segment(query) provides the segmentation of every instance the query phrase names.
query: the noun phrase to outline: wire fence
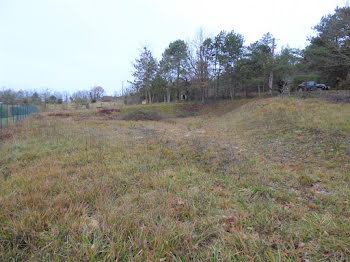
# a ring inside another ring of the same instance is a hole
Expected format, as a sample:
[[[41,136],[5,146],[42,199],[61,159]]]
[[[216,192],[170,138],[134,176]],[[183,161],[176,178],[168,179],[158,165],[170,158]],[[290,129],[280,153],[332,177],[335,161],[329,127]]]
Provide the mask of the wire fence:
[[[0,129],[19,120],[25,119],[27,117],[31,114],[36,113],[38,110],[37,106],[33,105],[21,105],[5,103],[0,103]]]

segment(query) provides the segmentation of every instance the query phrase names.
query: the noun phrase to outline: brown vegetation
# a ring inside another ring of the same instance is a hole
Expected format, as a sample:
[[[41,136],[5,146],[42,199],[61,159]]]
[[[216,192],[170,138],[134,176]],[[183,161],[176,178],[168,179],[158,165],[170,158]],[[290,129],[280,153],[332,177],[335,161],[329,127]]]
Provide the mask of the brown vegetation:
[[[109,115],[113,113],[114,112],[120,112],[120,109],[116,108],[101,108],[103,109],[99,109],[98,112],[100,115]]]
[[[105,121],[106,115],[100,115],[93,110],[71,112],[72,118],[46,117],[45,113],[38,118],[34,115],[14,128],[14,139],[1,140],[0,152],[0,260],[44,261],[49,260],[100,261],[263,261],[346,261],[350,258],[349,181],[350,159],[349,153],[350,115],[350,104],[335,104],[316,99],[284,98],[271,98],[258,100],[223,101],[199,108],[197,117],[177,117],[188,114],[181,104],[156,104],[121,108],[117,120]],[[147,121],[124,121],[119,119],[139,115],[148,117]],[[169,119],[151,122],[152,112]]]
[[[53,117],[66,118],[71,116],[70,113],[64,112],[55,112],[54,113],[50,113],[47,115]]]
[[[123,120],[132,121],[158,121],[164,118],[158,113],[156,112],[149,112],[138,110],[136,111],[132,111],[128,113],[122,117]]]

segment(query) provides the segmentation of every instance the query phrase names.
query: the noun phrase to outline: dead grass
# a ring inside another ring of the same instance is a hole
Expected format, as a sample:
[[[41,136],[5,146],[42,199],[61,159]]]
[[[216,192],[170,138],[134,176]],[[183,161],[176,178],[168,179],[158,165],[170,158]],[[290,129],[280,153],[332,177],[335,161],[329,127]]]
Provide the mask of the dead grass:
[[[19,260],[29,261],[47,260],[98,261],[102,260],[169,261],[231,261],[348,261],[350,256],[350,194],[349,183],[350,157],[347,153],[350,134],[350,105],[326,103],[318,99],[270,98],[272,99],[228,101],[206,105],[161,104],[125,107],[107,114],[99,114],[97,110],[69,111],[69,117],[53,117],[48,114],[34,115],[13,129],[13,137],[0,140],[0,261]],[[140,119],[120,120],[126,116],[136,114],[152,115],[154,111],[163,117],[160,121],[144,121]],[[105,121],[106,116],[118,116],[112,121]],[[194,106],[197,116],[190,116]]]
[[[104,115],[109,115],[113,113],[114,112],[120,112],[120,109],[116,108],[103,108],[98,110],[99,114]]]
[[[56,112],[54,113],[49,113],[48,116],[54,117],[58,117],[65,118],[72,116],[68,113],[64,112]]]
[[[128,113],[122,117],[123,120],[132,121],[158,121],[162,119],[163,117],[159,114],[156,112],[148,112],[143,111],[139,110],[141,111],[133,111]]]
[[[39,106],[39,111],[43,112],[47,112],[68,111],[74,111],[78,110],[78,111],[82,110],[86,111],[87,110],[96,110],[100,108],[123,107],[125,103],[121,100],[117,100],[119,101],[111,102],[103,102],[99,101],[95,103],[89,103],[88,106],[84,105],[77,104],[73,102],[66,103],[60,104],[47,104],[45,105],[43,104]]]
[[[6,127],[8,128],[4,128],[0,129],[0,141],[4,140],[8,140],[12,138],[13,137],[13,133],[15,130],[11,127]]]

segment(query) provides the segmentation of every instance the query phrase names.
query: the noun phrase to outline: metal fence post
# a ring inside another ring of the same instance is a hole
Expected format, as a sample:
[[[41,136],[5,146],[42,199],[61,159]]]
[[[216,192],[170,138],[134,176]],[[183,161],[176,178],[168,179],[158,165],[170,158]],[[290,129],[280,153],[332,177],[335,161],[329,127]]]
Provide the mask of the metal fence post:
[[[8,125],[8,104],[6,104],[6,125]]]

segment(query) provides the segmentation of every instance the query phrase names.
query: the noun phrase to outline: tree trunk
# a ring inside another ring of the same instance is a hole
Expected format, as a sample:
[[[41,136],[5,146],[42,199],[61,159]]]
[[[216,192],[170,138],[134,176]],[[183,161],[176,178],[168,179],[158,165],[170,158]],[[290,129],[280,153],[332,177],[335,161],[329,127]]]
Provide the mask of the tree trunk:
[[[180,94],[179,85],[179,81],[180,77],[179,79],[180,73],[180,66],[178,66],[177,73],[176,88],[176,90],[175,99],[180,100]]]
[[[205,88],[203,85],[202,90],[201,94],[202,92],[202,103],[206,102],[205,101]]]
[[[273,92],[272,88],[273,90],[273,71],[271,71],[269,77],[269,92],[271,96],[272,94],[272,90]]]
[[[151,93],[152,92],[148,91],[149,101],[150,104],[152,104],[152,98]]]
[[[144,94],[146,102],[147,105],[148,101],[148,94],[147,87],[145,87],[144,90],[145,94]]]
[[[269,92],[271,96],[273,92],[273,69],[271,69],[269,77]],[[274,61],[274,57],[275,45],[275,40],[273,37],[272,42],[272,61]]]
[[[220,77],[218,73],[217,79],[216,92],[215,98],[217,98],[219,95],[219,82],[220,78],[219,80]]]
[[[167,103],[170,103],[170,97],[171,99],[170,94],[170,88],[167,88]]]
[[[234,93],[234,87],[233,82],[235,81],[232,81],[232,77],[230,77],[230,97],[232,101],[234,99],[234,95],[235,91]]]
[[[285,95],[288,94],[288,90],[289,92],[287,85],[289,84],[286,82],[284,82],[281,90],[281,95]]]

